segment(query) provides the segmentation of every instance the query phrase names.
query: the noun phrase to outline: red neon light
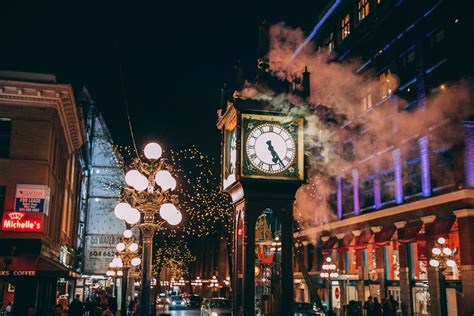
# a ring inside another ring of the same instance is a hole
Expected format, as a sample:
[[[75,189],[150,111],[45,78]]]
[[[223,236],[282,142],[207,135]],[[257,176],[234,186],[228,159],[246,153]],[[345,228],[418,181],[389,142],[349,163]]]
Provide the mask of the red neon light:
[[[41,213],[31,212],[4,212],[2,220],[2,230],[5,231],[33,232],[43,232],[43,216]]]
[[[237,236],[240,238],[242,238],[244,234],[244,228],[243,226],[239,226],[237,230]]]

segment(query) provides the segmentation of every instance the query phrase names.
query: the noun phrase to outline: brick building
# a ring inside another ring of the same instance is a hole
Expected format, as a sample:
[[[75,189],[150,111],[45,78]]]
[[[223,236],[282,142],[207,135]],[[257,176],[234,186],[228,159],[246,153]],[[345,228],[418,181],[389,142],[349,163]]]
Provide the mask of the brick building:
[[[81,167],[79,151],[84,139],[83,126],[77,110],[72,87],[67,84],[57,84],[54,75],[7,72],[0,72],[0,91],[0,211],[2,215],[2,226],[0,232],[0,281],[3,303],[14,300],[14,313],[20,315],[25,313],[25,309],[30,305],[36,306],[39,315],[46,315],[58,298],[69,299],[72,294],[74,280],[78,275],[75,270],[75,262],[79,217],[79,199]]]
[[[418,135],[397,142],[359,161],[354,161],[353,166],[334,179],[331,206],[338,220],[304,231],[303,236],[318,236],[318,240],[305,243],[305,260],[313,285],[318,288],[321,298],[338,311],[350,300],[365,301],[369,295],[381,298],[392,295],[401,303],[399,313],[406,315],[473,315],[474,307],[470,300],[474,293],[474,254],[472,246],[474,226],[474,124],[471,117],[467,117],[456,123],[462,138],[452,143],[432,142],[437,133],[444,133],[443,122],[432,126]],[[334,62],[344,62],[353,57],[362,58],[364,64],[356,71],[361,74],[370,69],[380,77],[380,87],[375,91],[361,88],[360,119],[388,105],[392,95],[402,96],[406,102],[402,107],[407,111],[414,107],[423,107],[427,99],[450,88],[450,84],[460,79],[472,77],[473,47],[467,39],[472,37],[472,12],[463,2],[435,1],[372,0],[344,1],[337,0],[330,3],[315,27],[313,41],[320,47],[325,47],[334,52]],[[443,277],[428,263],[433,256],[431,250],[438,237],[444,237],[453,251],[456,266],[447,268]],[[323,260],[330,255],[339,267],[339,277],[331,281],[331,294],[324,291],[324,285],[319,276]],[[296,264],[295,287],[296,300],[310,300],[307,286]],[[401,83],[393,91],[385,86],[389,74],[395,74]],[[381,159],[389,164],[380,164]]]

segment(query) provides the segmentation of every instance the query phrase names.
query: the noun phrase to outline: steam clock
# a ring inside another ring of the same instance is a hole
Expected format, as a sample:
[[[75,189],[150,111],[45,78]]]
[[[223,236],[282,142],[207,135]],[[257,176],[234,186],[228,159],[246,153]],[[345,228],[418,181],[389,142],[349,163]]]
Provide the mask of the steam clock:
[[[234,223],[232,265],[234,315],[254,315],[256,310],[260,310],[263,314],[280,315],[290,315],[293,303],[292,207],[296,191],[304,180],[304,119],[300,117],[290,117],[266,110],[270,107],[263,102],[249,99],[241,99],[237,97],[227,104],[226,109],[220,112],[217,126],[222,132],[223,137],[222,158],[222,190],[230,194],[234,207]]]

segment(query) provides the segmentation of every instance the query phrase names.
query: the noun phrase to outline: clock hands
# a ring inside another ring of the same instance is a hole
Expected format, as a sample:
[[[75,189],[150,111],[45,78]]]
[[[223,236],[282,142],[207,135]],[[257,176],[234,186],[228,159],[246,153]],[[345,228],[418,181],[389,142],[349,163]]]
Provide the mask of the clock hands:
[[[278,155],[273,146],[271,142],[271,140],[269,140],[266,142],[268,146],[268,150],[269,150],[273,158],[272,159],[273,162],[275,163],[279,163],[283,166],[281,167],[285,167],[285,166],[281,159]]]

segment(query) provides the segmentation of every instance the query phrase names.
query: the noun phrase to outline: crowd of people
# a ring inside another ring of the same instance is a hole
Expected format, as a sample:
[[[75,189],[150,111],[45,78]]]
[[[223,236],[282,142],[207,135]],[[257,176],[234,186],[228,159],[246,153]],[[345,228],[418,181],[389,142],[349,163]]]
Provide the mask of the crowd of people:
[[[363,316],[363,310],[366,310],[365,316],[396,316],[399,305],[398,301],[395,300],[391,294],[389,297],[382,300],[380,303],[377,297],[369,296],[367,301],[363,305],[359,302],[352,300],[349,303],[346,307],[346,316]]]

